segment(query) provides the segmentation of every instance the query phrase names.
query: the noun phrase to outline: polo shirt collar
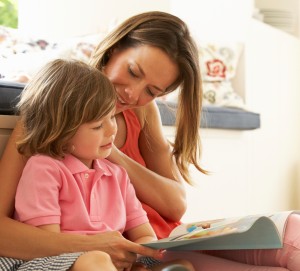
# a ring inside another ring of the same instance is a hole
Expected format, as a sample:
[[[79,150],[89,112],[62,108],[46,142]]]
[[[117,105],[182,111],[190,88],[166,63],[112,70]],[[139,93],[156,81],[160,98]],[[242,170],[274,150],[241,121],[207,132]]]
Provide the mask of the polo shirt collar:
[[[74,156],[70,154],[67,154],[63,160],[64,165],[69,169],[72,174],[74,174],[88,171],[94,169],[96,172],[100,172],[104,174],[104,175],[111,176],[112,174],[111,170],[110,169],[106,163],[100,159],[98,159],[94,160],[93,165],[93,169],[89,169],[88,167],[77,158]]]
[[[97,160],[94,160],[93,164],[93,168],[97,171],[99,171],[104,172],[102,173],[108,176],[111,176],[112,174],[112,172],[110,168],[104,160],[106,159],[96,159]]]

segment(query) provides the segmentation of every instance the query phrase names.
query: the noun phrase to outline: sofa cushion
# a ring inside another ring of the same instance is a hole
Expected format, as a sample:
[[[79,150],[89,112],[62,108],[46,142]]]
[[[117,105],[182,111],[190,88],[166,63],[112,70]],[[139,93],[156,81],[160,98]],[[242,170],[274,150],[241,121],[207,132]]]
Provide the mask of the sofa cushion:
[[[242,130],[250,130],[260,128],[260,114],[248,111],[242,109],[225,107],[209,106],[204,106],[202,111],[201,128],[229,129]],[[170,126],[175,125],[175,119],[177,104],[173,102],[157,101],[161,116],[163,125]]]

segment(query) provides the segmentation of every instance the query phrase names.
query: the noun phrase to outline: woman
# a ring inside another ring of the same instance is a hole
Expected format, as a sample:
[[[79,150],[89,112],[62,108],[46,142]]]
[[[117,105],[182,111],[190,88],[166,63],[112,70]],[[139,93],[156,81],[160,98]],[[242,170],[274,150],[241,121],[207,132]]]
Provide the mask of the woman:
[[[151,222],[159,237],[165,237],[185,213],[186,206],[185,192],[182,178],[189,182],[188,167],[189,163],[194,164],[201,172],[206,173],[198,164],[200,145],[198,130],[200,120],[202,93],[197,49],[184,22],[172,15],[160,12],[150,12],[135,16],[127,20],[108,36],[97,48],[91,64],[102,70],[114,84],[118,98],[116,121],[118,126],[114,150],[109,159],[118,164],[125,167],[136,190],[137,195],[142,202]],[[70,236],[45,232],[19,223],[11,219],[16,189],[20,175],[26,161],[17,152],[15,146],[16,137],[22,132],[22,126],[20,122],[13,132],[2,158],[0,168],[0,255],[25,259],[69,252],[96,250],[101,250],[109,254],[118,269],[127,268],[135,259],[137,253],[148,256],[159,257],[153,251],[127,241],[118,232],[89,236]],[[153,100],[176,89],[179,86],[179,108],[177,114],[177,125],[175,141],[172,150],[163,135],[159,112]],[[199,265],[196,269],[215,270],[262,270],[261,267],[255,267],[199,253],[187,253],[190,258]],[[264,270],[287,270],[275,267]],[[168,253],[167,257],[176,257],[175,253]],[[233,253],[229,257],[237,255]]]
[[[103,41],[96,49],[91,64],[104,72],[114,84],[118,98],[117,111],[118,135],[115,144],[116,148],[110,160],[125,167],[135,187],[138,196],[143,203],[151,223],[154,227],[158,238],[167,237],[171,231],[178,223],[186,209],[185,194],[181,175],[189,183],[188,164],[193,163],[200,171],[205,172],[198,164],[199,137],[198,132],[200,120],[202,93],[197,49],[185,25],[177,17],[157,12],[144,14],[133,17],[126,21]],[[177,119],[177,131],[173,151],[162,133],[160,117],[154,98],[165,95],[175,90],[179,85],[182,89],[179,100],[184,106],[180,107]],[[126,130],[130,137],[126,136]],[[128,127],[135,123],[133,127]],[[176,161],[172,161],[171,156]]]

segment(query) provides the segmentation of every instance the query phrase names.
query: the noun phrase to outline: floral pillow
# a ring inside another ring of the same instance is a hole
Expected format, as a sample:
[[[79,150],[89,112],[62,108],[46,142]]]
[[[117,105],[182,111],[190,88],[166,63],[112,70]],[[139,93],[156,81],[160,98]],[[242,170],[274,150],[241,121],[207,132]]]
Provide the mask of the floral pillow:
[[[201,73],[202,73],[204,105],[210,105],[234,107],[244,108],[244,104],[243,99],[234,91],[231,80],[235,77],[238,63],[242,47],[239,43],[205,43],[203,42],[199,44],[199,53]]]
[[[205,81],[207,82],[203,82],[203,105],[210,105],[221,106],[230,107],[243,108],[245,107],[243,99],[235,92],[230,81],[221,81],[209,82]]]
[[[199,55],[203,81],[220,81],[229,80],[233,78],[236,74],[237,66],[240,56],[242,48],[240,44],[236,43],[200,43],[198,47],[199,49]]]
[[[28,82],[33,75],[35,73],[47,62],[57,58],[64,58],[82,60],[80,61],[88,62],[95,47],[102,38],[102,34],[89,35],[71,38],[64,40],[56,41],[55,43],[41,39],[34,39],[30,37],[24,36],[16,29],[0,26],[0,80],[15,81],[24,83]]]

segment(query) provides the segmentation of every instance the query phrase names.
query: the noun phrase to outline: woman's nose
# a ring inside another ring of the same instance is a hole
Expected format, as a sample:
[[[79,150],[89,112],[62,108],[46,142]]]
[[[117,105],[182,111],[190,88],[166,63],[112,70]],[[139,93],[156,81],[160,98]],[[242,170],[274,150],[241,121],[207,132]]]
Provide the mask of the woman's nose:
[[[126,93],[128,101],[126,102],[132,103],[130,104],[135,103],[137,102],[139,98],[140,92],[137,88],[132,88],[126,87],[128,88],[125,88],[124,92]]]

